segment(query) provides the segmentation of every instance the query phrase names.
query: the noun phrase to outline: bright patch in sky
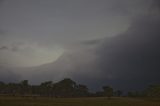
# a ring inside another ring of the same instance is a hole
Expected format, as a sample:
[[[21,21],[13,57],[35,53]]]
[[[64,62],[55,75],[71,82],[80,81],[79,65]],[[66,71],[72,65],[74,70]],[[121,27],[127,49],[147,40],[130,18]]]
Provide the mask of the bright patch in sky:
[[[6,47],[6,51],[4,48],[3,52],[1,49],[1,54],[0,59],[5,60],[0,64],[6,65],[20,67],[27,67],[36,66],[52,62],[56,61],[62,54],[63,53],[63,49],[59,47],[53,46],[52,48],[48,48],[44,47],[34,44],[29,45],[27,44],[23,44],[19,45],[14,46],[16,45],[14,45]]]

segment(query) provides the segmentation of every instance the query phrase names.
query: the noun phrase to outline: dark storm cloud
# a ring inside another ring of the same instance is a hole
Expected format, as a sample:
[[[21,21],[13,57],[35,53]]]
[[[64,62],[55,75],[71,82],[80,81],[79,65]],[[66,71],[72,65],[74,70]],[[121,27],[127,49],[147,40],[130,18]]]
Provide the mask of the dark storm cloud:
[[[88,50],[83,50],[79,52],[75,52],[65,56],[61,57],[57,62],[44,67],[39,69],[45,70],[45,77],[43,76],[44,74],[39,75],[35,77],[38,78],[38,76],[44,79],[48,76],[47,78],[55,78],[60,75],[61,78],[66,77],[70,77],[81,83],[87,84],[90,88],[95,89],[104,85],[111,85],[116,88],[127,90],[143,88],[148,85],[156,83],[160,83],[160,77],[159,79],[160,73],[160,41],[159,43],[160,35],[160,18],[150,15],[140,17],[132,23],[131,27],[124,33],[118,36],[104,39],[100,46],[95,50],[91,52]],[[97,41],[92,40],[94,41],[88,44],[97,44]],[[92,60],[93,56],[95,58]],[[40,71],[43,73],[44,71]],[[48,72],[47,69],[48,66]]]
[[[153,8],[155,6],[160,8],[160,1],[158,0],[154,0],[154,3]]]
[[[98,74],[93,72],[99,72],[101,78],[90,78],[83,74],[75,74],[73,75],[76,80],[81,81],[84,83],[88,83],[92,88],[96,88],[97,86],[101,86],[107,84],[107,85],[111,85],[116,88],[127,90],[143,89],[144,87],[149,85],[151,84],[155,84],[160,83],[160,77],[159,79],[160,73],[160,41],[159,43],[160,35],[160,15],[159,17],[160,12],[153,14],[150,12],[146,15],[137,17],[132,23],[130,28],[124,33],[118,36],[114,37],[106,38],[103,42],[101,46],[95,51],[96,55],[98,56],[96,64],[93,64],[97,66],[93,68],[92,68],[94,71],[88,74],[96,75],[99,76]],[[152,7],[152,12],[157,10],[155,7]]]
[[[71,54],[67,55],[66,54],[60,58],[54,63],[49,64],[38,68],[35,70],[40,70],[39,73],[34,73],[39,75],[32,76],[32,78],[36,78],[40,81],[41,79],[46,80],[53,79],[53,80],[57,78],[61,79],[65,77],[70,77],[81,83],[87,84],[90,88],[94,89],[102,86],[103,85],[111,85],[116,88],[127,90],[130,89],[134,89],[143,88],[149,84],[160,83],[160,77],[159,79],[160,73],[160,41],[159,43],[160,35],[160,20],[159,13],[153,14],[149,11],[146,15],[142,14],[132,21],[129,29],[125,32],[120,35],[113,37],[108,37],[102,40],[90,40],[84,41],[83,45],[98,45],[98,48],[92,48],[92,50],[85,48],[77,47],[75,52],[71,52]],[[153,6],[151,11],[157,11]],[[44,74],[45,71],[45,76]]]
[[[104,76],[108,74],[109,74],[115,77],[109,81],[107,78],[106,76],[106,83],[109,83],[114,85],[131,87],[136,88],[136,86],[140,88],[141,87],[148,84],[148,85],[154,83],[160,83],[160,77],[159,79],[160,71],[160,41],[159,43],[160,35],[160,29],[159,31],[160,25],[160,18],[159,18],[152,16],[146,17],[144,16],[139,19],[133,23],[133,24],[129,29],[128,31],[123,34],[113,38],[109,39],[106,40],[106,44],[105,42],[102,47],[99,49],[98,54],[100,56],[99,65],[100,70],[104,72]]]
[[[144,87],[146,85],[156,83],[160,83],[160,49],[159,45],[160,33],[160,18],[158,13],[148,13],[148,2],[153,0],[137,0],[133,1],[125,0],[105,0],[100,1],[92,0],[77,1],[73,0],[74,1],[67,1],[63,2],[59,1],[36,2],[32,3],[27,1],[23,2],[19,1],[23,6],[19,5],[17,6],[17,2],[10,3],[9,7],[13,7],[5,10],[9,12],[2,18],[6,21],[2,21],[5,27],[18,32],[23,32],[15,35],[10,34],[6,42],[13,42],[12,38],[16,39],[15,42],[19,42],[18,38],[23,41],[29,41],[25,39],[29,36],[29,39],[34,39],[30,45],[32,47],[35,42],[39,44],[43,43],[48,44],[50,40],[52,46],[57,42],[63,45],[67,51],[55,62],[37,67],[34,67],[30,69],[22,69],[19,71],[23,77],[23,79],[31,80],[31,82],[40,82],[46,80],[60,80],[65,77],[70,77],[81,83],[87,84],[94,89],[103,85],[112,85],[115,87],[123,89],[132,89]],[[130,24],[131,22],[130,28],[121,34],[114,37],[107,37],[108,36],[122,27],[125,23]],[[17,51],[21,48],[25,48],[19,44],[9,45],[11,51]],[[160,6],[158,0],[153,3],[151,10],[156,12],[156,8]],[[23,54],[27,53],[34,50],[29,48],[21,53]],[[5,71],[0,73],[9,72],[1,76],[6,76],[11,72]],[[73,42],[85,41],[78,45]],[[5,18],[11,16],[15,16],[11,19]],[[134,20],[129,18],[134,14]],[[17,15],[10,14],[16,11]],[[27,58],[23,58],[24,61],[29,57],[27,54]],[[13,80],[16,76],[13,73]],[[29,60],[28,62],[34,61],[34,57],[33,60]],[[106,33],[111,30],[112,33]],[[96,45],[91,48],[90,45]],[[17,59],[11,59],[13,62]],[[131,19],[128,23],[127,19]],[[70,45],[66,45],[69,43],[72,42]],[[27,8],[29,4],[30,8]],[[8,79],[6,77],[2,79]],[[100,39],[106,37],[105,39]],[[27,36],[24,34],[27,33]],[[40,3],[40,5],[36,4]],[[94,39],[96,40],[89,40]]]
[[[13,72],[13,68],[9,68],[8,66],[2,66],[2,64],[0,64],[0,81],[9,82],[13,82],[21,80],[20,79],[20,75],[18,75],[18,74]]]

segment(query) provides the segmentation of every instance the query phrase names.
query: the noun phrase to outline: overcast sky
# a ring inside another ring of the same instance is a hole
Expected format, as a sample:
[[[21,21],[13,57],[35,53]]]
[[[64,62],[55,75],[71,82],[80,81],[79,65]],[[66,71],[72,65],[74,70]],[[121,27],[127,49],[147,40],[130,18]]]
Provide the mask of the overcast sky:
[[[102,85],[107,81],[111,84],[118,85],[116,81],[120,81],[126,79],[126,83],[132,82],[136,77],[141,78],[143,73],[148,73],[141,83],[148,82],[146,81],[155,82],[160,81],[158,78],[150,81],[148,77],[152,79],[155,75],[160,74],[158,70],[160,65],[159,56],[158,38],[160,33],[158,28],[160,24],[160,2],[157,0],[0,0],[0,66],[3,67],[0,72],[6,75],[7,77],[1,78],[7,80],[8,74],[13,69],[9,69],[9,72],[3,71],[5,66],[6,68],[14,67],[42,67],[35,70],[40,70],[37,76],[36,82],[43,75],[43,80],[49,80],[60,79],[66,77],[71,77],[81,82],[85,82],[94,85],[93,81],[98,80]],[[19,76],[32,79],[30,75],[26,77],[26,72],[21,71]],[[147,76],[152,74],[149,72],[154,69],[153,76]],[[133,78],[127,77],[125,76],[134,74]],[[19,77],[14,72],[11,76]],[[33,74],[37,73],[32,70],[29,74]],[[45,72],[46,76],[41,74]],[[52,79],[53,75],[55,79]]]
[[[61,55],[66,51],[66,46],[79,42],[86,40],[92,40],[101,39],[110,36],[115,36],[127,30],[131,23],[133,18],[134,18],[138,15],[146,14],[150,5],[150,0],[140,0],[142,1],[136,0],[132,1],[132,0],[96,0],[47,0],[13,0],[2,0],[0,7],[0,33],[0,41],[1,49],[5,49],[0,55],[0,60],[1,58],[0,64],[3,64],[17,66],[35,66],[54,61]]]

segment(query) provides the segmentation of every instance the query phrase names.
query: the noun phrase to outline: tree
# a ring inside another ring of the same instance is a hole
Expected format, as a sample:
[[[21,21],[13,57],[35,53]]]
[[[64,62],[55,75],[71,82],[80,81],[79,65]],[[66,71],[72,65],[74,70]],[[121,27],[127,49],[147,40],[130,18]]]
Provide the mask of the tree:
[[[30,93],[30,87],[28,83],[28,80],[24,80],[20,82],[20,91],[21,95],[25,95]]]
[[[127,97],[134,97],[135,96],[134,92],[129,91],[127,95],[129,96]]]
[[[114,95],[120,97],[121,96],[123,92],[120,90],[118,90],[114,92],[116,94]]]
[[[140,91],[142,92],[138,91],[129,91],[128,93],[128,97],[143,97],[144,96],[144,92]]]
[[[147,96],[154,97],[160,97],[160,85],[150,85],[147,90]]]
[[[97,91],[95,94],[96,97],[103,97],[104,96],[104,92],[102,91]]]
[[[53,91],[52,93],[53,88],[52,90],[53,86],[53,85],[52,81],[48,81],[41,83],[40,88],[40,95],[47,96],[52,96],[52,95]]]
[[[4,90],[6,86],[6,84],[5,83],[0,81],[0,92],[1,94],[5,93],[5,90]]]
[[[19,93],[20,89],[19,84],[15,83],[8,83],[7,85],[7,89],[8,93],[14,96]]]
[[[76,83],[72,80],[68,78],[67,78],[63,80],[58,82],[59,83],[55,83],[53,87],[55,96],[58,97],[72,97],[74,94],[76,86]]]
[[[34,95],[38,96],[39,95],[40,96],[41,91],[40,93],[41,90],[39,85],[32,85],[31,88],[32,95]]]
[[[84,97],[89,95],[89,93],[88,89],[86,85],[79,84],[79,86],[78,84],[76,90],[74,94],[75,96]]]
[[[109,99],[112,95],[113,97],[113,88],[109,86],[103,86],[104,94],[105,97],[106,95]]]

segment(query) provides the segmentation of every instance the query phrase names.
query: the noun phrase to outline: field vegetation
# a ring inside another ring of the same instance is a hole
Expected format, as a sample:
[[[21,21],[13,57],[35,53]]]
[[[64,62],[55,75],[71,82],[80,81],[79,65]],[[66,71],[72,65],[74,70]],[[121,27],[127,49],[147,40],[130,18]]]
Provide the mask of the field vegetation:
[[[158,98],[137,98],[119,97],[114,97],[110,99],[109,99],[105,97],[96,97],[78,98],[59,98],[41,97],[13,97],[9,96],[7,97],[1,96],[0,99],[0,106],[160,106],[160,99]]]

